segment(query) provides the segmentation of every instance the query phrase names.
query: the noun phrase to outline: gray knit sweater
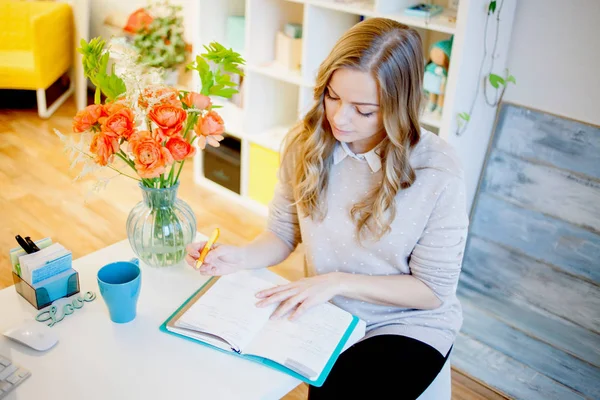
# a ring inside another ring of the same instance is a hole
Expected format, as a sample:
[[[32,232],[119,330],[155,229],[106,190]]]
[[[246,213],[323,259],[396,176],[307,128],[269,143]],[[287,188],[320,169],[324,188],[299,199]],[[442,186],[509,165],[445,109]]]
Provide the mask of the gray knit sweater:
[[[277,188],[269,209],[268,230],[274,233],[293,249],[301,242],[305,244],[306,253],[305,260],[308,276],[337,271],[356,274],[375,275],[411,274],[432,289],[443,304],[435,310],[420,310],[380,305],[338,296],[332,298],[332,302],[367,322],[367,337],[383,334],[397,334],[414,338],[430,345],[444,355],[448,352],[462,324],[462,312],[456,293],[468,228],[468,219],[462,170],[453,149],[435,134],[422,129],[421,139],[411,152],[410,162],[416,173],[416,182],[408,189],[399,191],[396,197],[396,216],[391,226],[391,231],[376,242],[364,240],[362,246],[358,243],[350,210],[370,189],[381,184],[383,177],[378,147],[362,155],[353,154],[347,145],[339,143],[335,147],[326,198],[328,210],[325,220],[321,222],[300,216],[295,205],[290,182],[291,160],[282,160]]]

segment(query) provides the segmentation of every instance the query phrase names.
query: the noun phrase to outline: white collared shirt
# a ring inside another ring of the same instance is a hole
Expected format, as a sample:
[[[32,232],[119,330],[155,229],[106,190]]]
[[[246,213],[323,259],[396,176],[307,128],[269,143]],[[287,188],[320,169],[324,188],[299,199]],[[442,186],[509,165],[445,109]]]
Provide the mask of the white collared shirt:
[[[374,173],[380,170],[382,166],[382,162],[380,154],[380,147],[382,146],[383,140],[374,148],[366,153],[356,154],[350,149],[347,143],[343,142],[338,142],[334,150],[333,159],[334,164],[337,164],[341,161],[348,156],[360,161],[365,162],[368,164],[372,172]]]

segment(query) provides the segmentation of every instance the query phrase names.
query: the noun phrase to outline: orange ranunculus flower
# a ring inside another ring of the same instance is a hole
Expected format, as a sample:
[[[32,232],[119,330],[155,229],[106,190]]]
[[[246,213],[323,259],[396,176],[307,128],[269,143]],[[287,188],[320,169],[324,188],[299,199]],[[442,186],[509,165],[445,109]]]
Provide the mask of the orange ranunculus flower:
[[[124,108],[128,108],[126,101],[122,100],[115,100],[117,101],[107,103],[104,105],[104,109],[107,115],[109,116],[114,114]]]
[[[200,117],[194,129],[198,136],[198,144],[201,149],[204,149],[207,143],[214,147],[218,147],[220,146],[219,142],[225,138],[221,135],[224,131],[224,123],[220,115],[214,111],[211,111],[202,117]]]
[[[102,105],[93,104],[88,106],[82,110],[76,113],[72,123],[73,131],[79,133],[84,132],[90,129],[96,125],[101,118],[107,115]]]
[[[102,130],[105,134],[113,136],[118,138],[123,136],[127,141],[135,129],[135,118],[131,109],[127,107],[123,107],[107,118],[102,125]]]
[[[198,137],[197,135],[198,141],[198,147],[203,151],[206,147],[207,143],[213,147],[220,147],[220,143],[218,143],[224,139],[225,138],[221,135],[213,135],[207,136],[199,135]]]
[[[153,18],[144,8],[140,8],[132,13],[129,17],[126,25],[124,28],[125,31],[131,33],[136,33],[142,30],[147,29],[150,24],[153,20]]]
[[[95,162],[102,166],[106,166],[110,161],[111,163],[114,154],[119,151],[119,143],[117,138],[113,136],[105,134],[104,132],[99,132],[94,135],[91,143],[90,148],[91,153],[95,154]]]
[[[149,106],[154,106],[158,104],[180,106],[179,93],[177,89],[171,87],[159,85],[152,85],[144,88],[138,100],[138,105],[143,108],[147,108]]]
[[[159,136],[162,140],[175,135],[181,132],[184,123],[187,117],[187,114],[185,110],[179,106],[167,105],[158,105],[151,108],[150,112],[148,113],[148,117],[158,126]]]
[[[221,117],[218,113],[214,111],[210,111],[205,115],[199,118],[196,128],[197,133],[205,136],[220,135],[224,132],[224,122]]]
[[[142,131],[132,135],[130,142],[130,150],[133,154],[135,158],[135,167],[140,178],[154,178],[159,176],[166,171],[166,166],[173,163],[173,158],[168,149],[164,147],[156,140],[152,136],[150,132],[146,131]]]
[[[187,158],[194,156],[196,148],[186,141],[186,140],[179,136],[176,136],[171,138],[167,141],[166,146],[175,161],[181,161]]]
[[[211,106],[211,99],[207,96],[198,93],[192,92],[188,92],[182,99],[181,101],[190,108],[195,108],[201,110],[208,109],[209,106]]]

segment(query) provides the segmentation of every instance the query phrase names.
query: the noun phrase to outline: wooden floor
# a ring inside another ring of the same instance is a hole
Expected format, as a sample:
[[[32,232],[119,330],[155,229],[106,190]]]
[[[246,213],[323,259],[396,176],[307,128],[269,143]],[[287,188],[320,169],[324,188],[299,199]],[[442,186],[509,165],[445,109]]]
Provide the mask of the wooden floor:
[[[15,235],[30,236],[35,239],[48,236],[72,250],[74,259],[126,238],[125,223],[129,211],[141,198],[140,190],[132,180],[122,177],[112,180],[105,189],[98,193],[91,193],[95,181],[90,178],[72,182],[78,171],[70,170],[68,158],[63,152],[63,145],[53,131],[54,127],[67,134],[71,128],[71,119],[75,112],[74,104],[69,100],[50,120],[41,120],[34,109],[13,111],[0,108],[0,250],[0,289],[12,285],[8,253],[10,248],[16,247]],[[214,227],[221,227],[221,241],[239,245],[249,241],[261,232],[265,225],[264,219],[208,190],[197,186],[193,182],[191,161],[185,165],[181,178],[180,197],[189,203],[195,211],[200,232],[208,235]],[[452,372],[453,400],[506,399],[500,395],[457,371]],[[302,250],[301,246],[286,262],[274,269],[289,279],[296,279],[302,275],[301,264]],[[290,400],[306,399],[308,386],[302,384],[284,398]]]

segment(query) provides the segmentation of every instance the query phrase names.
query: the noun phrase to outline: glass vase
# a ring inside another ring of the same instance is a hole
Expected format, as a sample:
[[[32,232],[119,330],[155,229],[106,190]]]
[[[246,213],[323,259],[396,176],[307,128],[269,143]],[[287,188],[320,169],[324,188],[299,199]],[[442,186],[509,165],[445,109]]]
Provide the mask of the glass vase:
[[[146,187],[140,183],[143,199],[130,212],[126,223],[127,234],[131,247],[138,258],[149,266],[158,267],[180,264],[186,254],[186,246],[194,240],[196,234],[197,224],[193,210],[187,203],[177,198],[178,183],[169,188],[163,188],[159,189]]]

